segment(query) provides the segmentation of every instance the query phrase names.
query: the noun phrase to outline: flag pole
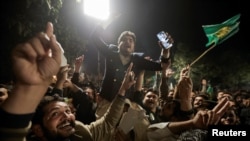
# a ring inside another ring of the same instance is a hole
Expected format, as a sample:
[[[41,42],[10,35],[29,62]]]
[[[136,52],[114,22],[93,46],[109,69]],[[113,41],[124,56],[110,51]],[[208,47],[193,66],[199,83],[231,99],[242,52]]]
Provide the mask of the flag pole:
[[[203,57],[203,56],[211,50],[216,46],[215,42],[213,45],[206,50],[199,56],[191,63],[190,62],[190,67]]]

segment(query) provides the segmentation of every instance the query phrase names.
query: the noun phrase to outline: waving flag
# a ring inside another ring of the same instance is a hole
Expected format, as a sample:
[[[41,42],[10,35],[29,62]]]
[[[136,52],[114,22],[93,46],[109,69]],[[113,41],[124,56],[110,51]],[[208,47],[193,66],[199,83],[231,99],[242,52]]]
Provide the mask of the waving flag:
[[[207,42],[206,47],[210,47],[205,51],[192,62],[190,64],[191,67],[194,64],[208,52],[213,49],[213,48],[219,44],[220,44],[235,34],[239,31],[239,26],[240,22],[238,21],[240,18],[241,14],[237,14],[231,18],[219,24],[205,25],[202,26],[205,33],[208,39],[208,44]]]
[[[240,22],[238,21],[241,15],[239,13],[231,18],[219,24],[208,25],[204,25],[202,26],[205,33],[208,39],[208,44],[207,42],[206,47],[210,47],[213,43],[214,45],[215,46],[219,44],[220,44],[235,34],[239,31],[239,26]]]

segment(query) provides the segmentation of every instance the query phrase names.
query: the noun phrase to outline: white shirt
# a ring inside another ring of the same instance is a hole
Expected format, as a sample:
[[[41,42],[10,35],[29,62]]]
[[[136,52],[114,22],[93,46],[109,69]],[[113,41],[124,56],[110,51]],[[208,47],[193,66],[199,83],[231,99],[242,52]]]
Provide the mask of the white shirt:
[[[169,130],[168,126],[169,122],[160,122],[162,123],[151,124],[148,128],[147,132],[148,140],[151,141],[176,141],[179,135],[174,134]]]

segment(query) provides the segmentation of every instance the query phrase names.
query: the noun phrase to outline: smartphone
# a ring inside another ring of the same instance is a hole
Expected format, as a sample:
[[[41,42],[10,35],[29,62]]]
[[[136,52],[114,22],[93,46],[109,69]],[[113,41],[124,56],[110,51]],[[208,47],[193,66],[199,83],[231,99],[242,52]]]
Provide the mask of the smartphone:
[[[166,35],[165,31],[162,31],[158,33],[157,36],[157,37],[161,42],[164,48],[167,49],[173,46],[173,44],[168,42],[170,41],[169,40],[167,34]]]

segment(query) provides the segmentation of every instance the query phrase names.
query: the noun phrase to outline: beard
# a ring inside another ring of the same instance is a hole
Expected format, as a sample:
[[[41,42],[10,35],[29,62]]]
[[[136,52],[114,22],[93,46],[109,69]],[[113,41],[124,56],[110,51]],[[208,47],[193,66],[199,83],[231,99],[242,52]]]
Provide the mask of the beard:
[[[75,123],[76,122],[72,121],[71,120],[70,125],[73,129],[69,132],[66,133],[66,134],[62,132],[60,132],[60,130],[56,130],[59,132],[53,133],[55,132],[52,132],[43,126],[42,127],[44,134],[45,138],[49,141],[63,141],[68,139],[74,134],[75,130],[74,127],[75,129]]]

